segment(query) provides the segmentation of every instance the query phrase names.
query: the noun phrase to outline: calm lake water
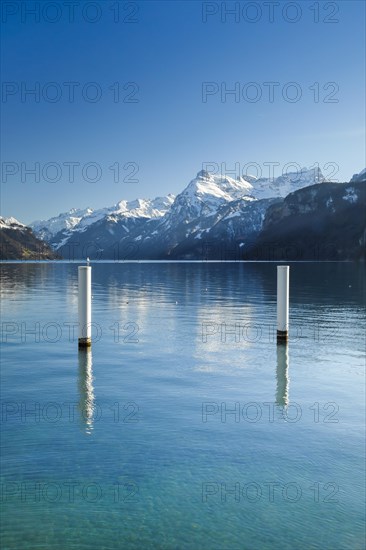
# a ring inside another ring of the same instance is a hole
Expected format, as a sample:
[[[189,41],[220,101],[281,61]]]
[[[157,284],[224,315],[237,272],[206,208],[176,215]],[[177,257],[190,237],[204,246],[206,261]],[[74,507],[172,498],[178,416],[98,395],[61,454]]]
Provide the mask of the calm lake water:
[[[79,353],[72,326],[77,322],[77,263],[1,264],[2,348],[1,393],[2,406],[1,517],[1,549],[188,549],[193,550],[294,549],[364,549],[364,529],[365,301],[365,266],[348,263],[290,263],[290,341],[288,347],[276,345],[273,329],[276,321],[276,263],[92,263],[94,341],[91,353]]]

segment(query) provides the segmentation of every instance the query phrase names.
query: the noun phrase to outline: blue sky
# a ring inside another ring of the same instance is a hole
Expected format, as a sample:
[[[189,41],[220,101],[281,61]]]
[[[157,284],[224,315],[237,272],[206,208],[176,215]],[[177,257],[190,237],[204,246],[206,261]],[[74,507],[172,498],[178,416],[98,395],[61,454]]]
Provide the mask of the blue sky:
[[[2,71],[2,215],[15,217],[26,223],[47,218],[73,208],[110,206],[120,200],[179,193],[206,163],[213,163],[219,170],[268,175],[268,163],[276,163],[273,174],[280,175],[290,162],[304,167],[318,164],[326,176],[345,181],[365,166],[364,104],[365,72],[365,5],[363,1],[273,3],[272,23],[267,2],[104,2],[75,2],[73,22],[64,1],[57,2],[60,8],[32,14],[36,2],[3,2]],[[224,14],[226,9],[240,9],[236,14]],[[114,20],[116,6],[120,8],[119,21]],[[269,94],[269,82],[273,82],[273,99]],[[36,88],[36,96],[25,92]],[[236,90],[236,94],[225,94],[225,90]]]

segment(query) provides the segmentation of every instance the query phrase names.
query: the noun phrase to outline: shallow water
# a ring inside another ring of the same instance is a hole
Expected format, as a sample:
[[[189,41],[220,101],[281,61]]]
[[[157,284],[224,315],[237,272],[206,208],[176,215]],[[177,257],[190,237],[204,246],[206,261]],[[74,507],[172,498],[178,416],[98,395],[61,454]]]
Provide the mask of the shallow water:
[[[64,548],[137,549],[364,549],[364,468],[365,266],[348,263],[293,263],[290,269],[290,341],[288,347],[275,345],[274,331],[276,311],[276,264],[267,263],[111,263],[93,263],[93,345],[91,353],[79,353],[71,324],[77,323],[77,263],[1,264],[2,346],[2,439],[1,485],[2,495],[2,549]]]

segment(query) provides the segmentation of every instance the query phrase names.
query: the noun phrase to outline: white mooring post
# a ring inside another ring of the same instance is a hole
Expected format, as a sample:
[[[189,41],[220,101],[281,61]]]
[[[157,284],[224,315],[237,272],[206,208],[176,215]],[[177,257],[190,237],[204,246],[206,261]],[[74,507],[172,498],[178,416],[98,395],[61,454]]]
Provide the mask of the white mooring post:
[[[79,322],[78,343],[79,347],[87,347],[91,346],[91,272],[92,268],[89,266],[78,266],[78,314]]]
[[[289,318],[289,266],[277,266],[277,343],[287,342],[288,338]]]

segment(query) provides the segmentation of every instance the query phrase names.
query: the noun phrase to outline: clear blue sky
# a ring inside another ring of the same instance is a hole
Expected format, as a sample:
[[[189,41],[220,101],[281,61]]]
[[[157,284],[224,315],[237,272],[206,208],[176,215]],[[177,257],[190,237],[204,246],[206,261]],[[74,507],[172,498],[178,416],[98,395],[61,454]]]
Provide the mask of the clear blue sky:
[[[114,1],[95,2],[100,13],[87,2],[75,3],[74,20],[61,0],[58,7],[39,14],[39,22],[29,12],[36,2],[14,2],[3,12],[2,63],[2,215],[15,217],[26,223],[39,219],[45,219],[74,207],[99,207],[111,205],[122,199],[157,196],[180,192],[202,167],[203,163],[224,163],[229,171],[236,163],[240,171],[249,163],[259,164],[263,177],[269,172],[264,163],[276,162],[275,175],[279,175],[287,163],[294,162],[302,166],[319,164],[325,175],[332,175],[335,162],[340,168],[332,177],[344,182],[364,167],[365,6],[363,1],[318,2],[298,1],[297,12],[285,2],[275,5],[272,23],[266,2],[240,2],[240,13],[225,16],[225,2],[120,2],[119,21],[115,22]],[[212,94],[202,100],[203,82],[211,83]],[[100,181],[88,181],[98,176],[95,167],[83,168],[88,162],[95,163],[101,171]],[[39,162],[39,182],[26,170],[33,167]],[[238,88],[241,96],[219,96],[228,89]],[[273,101],[269,101],[269,87],[265,82],[276,82]],[[38,81],[40,96],[25,95],[25,90],[36,87]],[[67,82],[79,82],[72,99]],[[102,95],[98,102],[87,101],[83,95],[91,100],[99,89]],[[113,181],[117,175],[109,167],[120,165],[119,181]],[[286,90],[290,99],[302,92],[298,102],[283,99]],[[74,181],[70,181],[70,162],[75,162]],[[120,98],[116,101],[116,82],[120,82]],[[250,101],[256,92],[263,95],[257,102]],[[226,2],[226,8],[233,8],[236,2]],[[59,101],[50,101],[60,92]],[[128,181],[137,164],[137,173]]]

